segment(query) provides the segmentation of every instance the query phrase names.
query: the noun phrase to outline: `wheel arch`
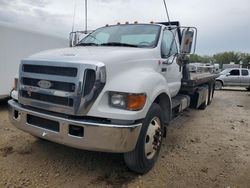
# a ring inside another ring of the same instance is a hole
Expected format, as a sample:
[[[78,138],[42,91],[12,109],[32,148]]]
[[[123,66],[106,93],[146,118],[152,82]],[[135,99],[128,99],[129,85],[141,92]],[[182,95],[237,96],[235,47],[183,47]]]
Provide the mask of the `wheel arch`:
[[[216,79],[216,81],[218,81],[222,83],[222,86],[224,86],[224,84],[223,80],[219,79]]]
[[[171,120],[172,115],[171,104],[171,99],[168,94],[163,92],[164,93],[160,93],[154,100],[154,103],[159,104],[161,108],[163,113],[164,123],[164,124],[168,124]]]

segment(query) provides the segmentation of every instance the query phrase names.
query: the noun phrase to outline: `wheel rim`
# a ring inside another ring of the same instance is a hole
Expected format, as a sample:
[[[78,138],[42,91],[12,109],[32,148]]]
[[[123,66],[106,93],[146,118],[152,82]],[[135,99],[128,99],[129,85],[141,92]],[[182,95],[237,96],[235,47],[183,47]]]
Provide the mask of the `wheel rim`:
[[[215,89],[219,90],[220,88],[221,90],[222,86],[221,82],[219,82],[217,81],[215,85]]]
[[[147,159],[153,159],[160,147],[162,139],[161,122],[159,118],[158,117],[154,117],[151,121],[148,127],[147,133],[145,139],[145,155]]]

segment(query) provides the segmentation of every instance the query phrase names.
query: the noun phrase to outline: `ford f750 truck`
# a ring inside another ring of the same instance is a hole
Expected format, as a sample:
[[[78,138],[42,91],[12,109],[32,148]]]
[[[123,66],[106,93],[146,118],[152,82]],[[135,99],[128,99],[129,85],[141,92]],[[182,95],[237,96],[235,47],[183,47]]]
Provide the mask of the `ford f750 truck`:
[[[169,23],[131,24],[121,24],[102,27],[89,34],[82,40],[78,41],[76,36],[72,34],[72,48],[50,50],[33,55],[21,61],[17,88],[18,98],[9,101],[11,122],[18,128],[35,136],[72,147],[87,150],[119,153],[123,153],[125,162],[130,170],[140,173],[146,173],[153,167],[157,159],[161,146],[162,140],[166,135],[167,126],[176,114],[188,107],[203,109],[211,102],[213,96],[215,81],[215,76],[210,74],[190,74],[187,67],[188,61],[187,55],[190,53],[195,31],[191,28],[181,28],[178,21]]]

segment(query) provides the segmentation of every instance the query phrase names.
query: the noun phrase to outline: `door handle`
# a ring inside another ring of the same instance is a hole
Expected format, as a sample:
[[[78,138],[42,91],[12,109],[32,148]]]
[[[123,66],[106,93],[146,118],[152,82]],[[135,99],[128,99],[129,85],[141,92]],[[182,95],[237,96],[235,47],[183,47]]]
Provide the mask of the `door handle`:
[[[163,68],[162,67],[161,72],[167,72],[167,68]]]

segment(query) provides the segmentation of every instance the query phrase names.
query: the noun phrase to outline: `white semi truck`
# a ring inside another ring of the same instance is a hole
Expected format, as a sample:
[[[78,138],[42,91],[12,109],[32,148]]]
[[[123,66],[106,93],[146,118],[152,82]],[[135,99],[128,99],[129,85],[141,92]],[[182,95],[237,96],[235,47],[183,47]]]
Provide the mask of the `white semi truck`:
[[[187,65],[188,61],[187,56],[191,49],[194,33],[193,28],[181,28],[178,21],[169,23],[133,24],[121,24],[108,26],[97,29],[80,41],[74,41],[78,38],[72,34],[71,43],[74,47],[70,48],[51,50],[33,55],[21,62],[19,73],[19,81],[17,86],[18,98],[9,101],[10,117],[13,124],[18,128],[35,136],[72,147],[88,150],[118,153],[123,153],[125,162],[130,170],[140,173],[146,173],[153,167],[157,159],[161,146],[162,140],[166,135],[167,126],[177,113],[189,107],[204,109],[212,100],[216,76],[208,73],[200,74],[189,74]]]
[[[7,24],[1,23],[0,26],[0,99],[4,98],[9,97],[10,92],[13,87],[13,78],[18,75],[18,69],[21,59],[22,59],[32,54],[40,51],[49,49],[66,47],[68,43],[66,39],[50,36],[29,31],[14,27]]]

